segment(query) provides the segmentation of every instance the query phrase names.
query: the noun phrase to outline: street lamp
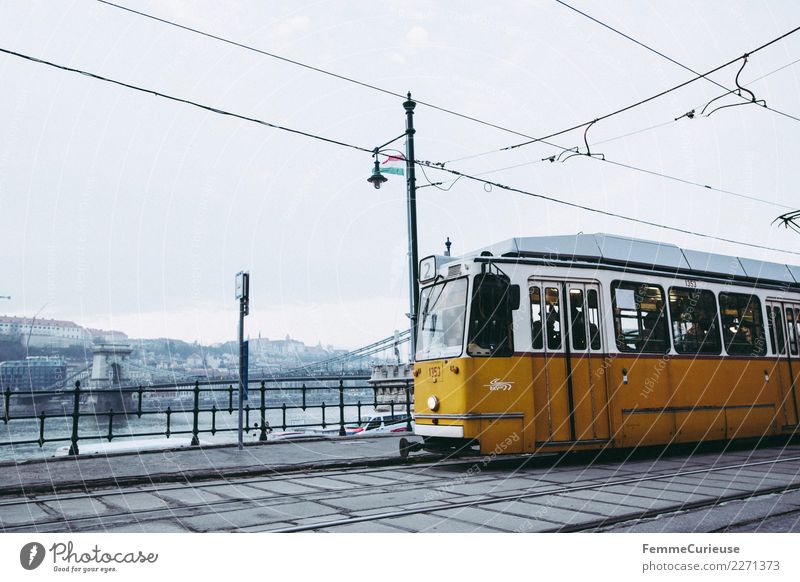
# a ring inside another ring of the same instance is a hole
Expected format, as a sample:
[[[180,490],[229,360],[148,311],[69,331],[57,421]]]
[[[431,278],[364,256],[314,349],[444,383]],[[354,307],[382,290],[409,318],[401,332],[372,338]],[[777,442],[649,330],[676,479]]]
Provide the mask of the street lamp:
[[[374,155],[375,159],[372,174],[367,180],[368,182],[372,183],[375,189],[380,189],[382,183],[386,182],[388,180],[380,171],[380,167],[378,159],[378,150],[376,147]]]
[[[407,202],[408,245],[409,275],[409,306],[410,332],[410,360],[414,360],[416,349],[416,325],[417,313],[416,304],[419,293],[418,280],[417,222],[416,215],[416,191],[415,172],[413,112],[417,103],[411,99],[411,93],[409,92],[403,106],[406,112],[406,129],[403,134],[374,149],[375,162],[372,174],[367,180],[377,189],[388,179],[380,172],[378,156],[382,149],[402,137],[406,138],[404,155],[406,170]]]

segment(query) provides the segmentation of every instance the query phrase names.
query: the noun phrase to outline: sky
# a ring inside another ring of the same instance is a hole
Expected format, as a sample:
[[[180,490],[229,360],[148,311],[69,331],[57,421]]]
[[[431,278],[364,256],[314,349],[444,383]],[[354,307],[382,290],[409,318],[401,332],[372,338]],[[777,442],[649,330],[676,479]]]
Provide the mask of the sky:
[[[68,319],[86,326],[119,329],[134,337],[170,337],[211,344],[236,338],[235,274],[242,269],[252,273],[248,335],[356,347],[408,326],[406,182],[395,175],[378,191],[366,182],[373,164],[369,154],[220,115],[0,53],[0,296],[0,313]],[[436,3],[416,0],[365,2],[118,0],[125,6],[346,76],[527,135],[547,135],[605,115],[691,78],[691,73],[552,0]],[[592,126],[586,135],[593,149],[611,159],[761,200],[725,194],[579,156],[559,164],[539,161],[560,151],[542,143],[470,158],[523,140],[520,136],[419,104],[415,114],[417,159],[451,162],[447,166],[536,193],[687,230],[800,252],[800,237],[770,222],[798,203],[800,123],[752,104],[724,109],[708,117],[678,118],[691,109],[699,110],[723,90],[702,80]],[[0,47],[252,117],[371,149],[404,132],[402,99],[132,14],[92,0],[0,0]],[[694,249],[800,265],[800,256],[725,243],[567,207],[463,179],[446,191],[426,186],[418,191],[419,255],[442,253],[448,236],[455,255],[513,237],[601,232],[667,242]],[[684,1],[664,2],[570,0],[571,4],[687,66],[704,73],[800,25],[800,4],[790,1]],[[749,88],[770,106],[800,118],[800,62],[754,82]],[[740,78],[743,85],[800,58],[800,32],[751,56]],[[732,88],[740,61],[712,75],[715,81]],[[563,147],[583,145],[583,128],[552,139]],[[427,169],[431,181],[449,180],[449,175]]]

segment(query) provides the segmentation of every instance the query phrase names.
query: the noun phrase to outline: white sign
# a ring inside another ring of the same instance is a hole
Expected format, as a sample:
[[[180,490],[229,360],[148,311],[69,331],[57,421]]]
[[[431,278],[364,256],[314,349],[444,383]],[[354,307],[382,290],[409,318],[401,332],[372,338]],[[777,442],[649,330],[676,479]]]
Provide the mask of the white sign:
[[[436,274],[436,259],[434,255],[421,260],[419,266],[419,282],[425,282],[435,278]]]
[[[236,299],[240,299],[247,298],[249,294],[249,272],[239,272],[236,276]]]

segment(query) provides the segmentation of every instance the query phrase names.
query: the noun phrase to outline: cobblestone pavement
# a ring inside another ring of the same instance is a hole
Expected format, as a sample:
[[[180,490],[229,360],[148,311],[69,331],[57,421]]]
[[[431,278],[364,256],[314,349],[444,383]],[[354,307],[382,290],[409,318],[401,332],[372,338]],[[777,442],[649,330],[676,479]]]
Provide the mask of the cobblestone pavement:
[[[701,453],[696,455],[607,460],[590,464],[579,458],[510,459],[501,461],[479,458],[385,466],[338,466],[313,470],[297,463],[294,472],[210,479],[189,483],[149,483],[70,492],[45,492],[0,497],[0,524],[4,531],[172,532],[301,530],[343,532],[531,532],[579,530],[619,532],[800,531],[800,445],[793,446]],[[366,439],[356,445],[339,443],[339,447],[353,447],[348,454],[385,452],[386,460],[397,439],[378,439],[370,444]],[[328,454],[329,442],[317,449]],[[220,451],[221,460],[235,452]]]

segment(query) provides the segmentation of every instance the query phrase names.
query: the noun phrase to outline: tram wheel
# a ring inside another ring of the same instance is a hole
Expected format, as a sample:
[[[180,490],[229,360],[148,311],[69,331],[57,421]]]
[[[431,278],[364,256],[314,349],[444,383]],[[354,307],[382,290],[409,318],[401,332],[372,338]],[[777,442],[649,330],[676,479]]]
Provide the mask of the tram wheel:
[[[409,452],[409,441],[405,437],[401,437],[399,444],[399,449],[400,457],[404,459],[408,458]]]

